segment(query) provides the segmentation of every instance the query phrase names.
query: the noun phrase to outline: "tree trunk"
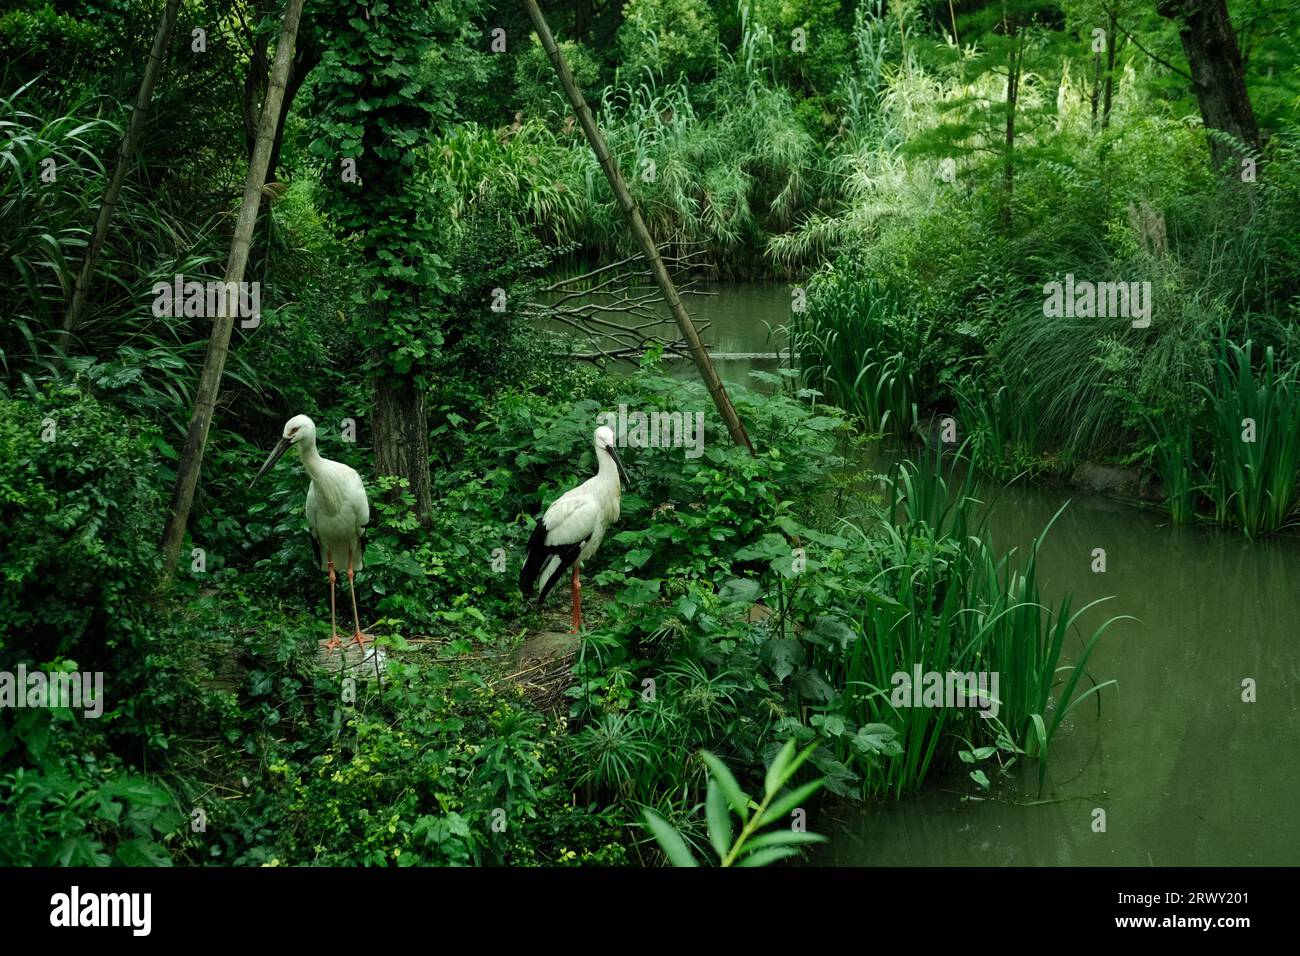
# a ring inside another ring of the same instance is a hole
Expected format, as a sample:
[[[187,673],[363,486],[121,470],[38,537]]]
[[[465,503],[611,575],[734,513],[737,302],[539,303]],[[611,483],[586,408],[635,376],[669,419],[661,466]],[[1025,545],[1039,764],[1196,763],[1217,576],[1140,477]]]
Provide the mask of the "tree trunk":
[[[274,182],[279,162],[287,118],[297,94],[307,77],[320,62],[320,51],[310,26],[304,32],[300,22],[300,34],[296,42],[296,47],[279,113],[266,178]],[[268,72],[266,39],[262,38],[253,48],[245,81],[242,109],[248,157],[250,161],[255,148],[260,114],[260,102],[265,97]]]
[[[1093,62],[1094,69],[1090,95],[1091,122],[1094,129],[1097,124],[1098,110],[1101,80],[1101,59],[1099,53],[1094,53]]]
[[[1013,21],[1011,27],[1010,53],[1008,61],[1008,74],[1006,88],[1006,105],[1002,201],[1000,209],[1000,223],[1005,232],[1012,226],[1012,202],[1014,186],[1014,154],[1016,114],[1018,98],[1018,88],[1023,57],[1023,34],[1017,30],[1017,24]]]
[[[576,0],[575,4],[574,25],[574,36],[579,41],[585,41],[590,24],[592,9],[592,0]]]
[[[374,446],[377,474],[405,477],[415,502],[416,513],[422,523],[427,522],[432,508],[432,494],[429,465],[428,431],[424,394],[411,376],[400,376],[390,372],[381,372],[375,381]]]
[[[1191,70],[1193,90],[1206,128],[1225,132],[1243,142],[1248,150],[1258,150],[1260,146],[1259,128],[1248,96],[1237,39],[1229,18],[1225,0],[1158,0],[1157,9],[1161,15],[1177,22],[1183,47]],[[1231,161],[1235,167],[1241,160],[1240,149],[1210,136],[1211,156],[1216,169]]]
[[[536,0],[524,0],[531,19],[589,142],[598,159],[660,289],[668,303],[703,380],[735,443],[753,452],[754,448],[721,382],[693,323],[680,298],[649,232],[582,94],[550,31]]]
[[[1114,84],[1114,73],[1116,58],[1116,39],[1117,25],[1116,18],[1111,15],[1106,38],[1107,42],[1106,55],[1107,59],[1102,118],[1102,129],[1108,129],[1113,100]]]
[[[174,573],[201,467],[208,433],[218,394],[236,313],[236,296],[223,297],[224,306],[215,318],[170,505],[170,511],[161,544],[164,562],[164,581]],[[227,290],[242,282],[261,201],[262,193],[304,0],[288,0],[266,98],[261,113],[255,151],[250,162],[241,205],[232,240],[224,277]]]
[[[121,142],[114,171],[103,196],[92,236],[74,285],[73,293],[62,323],[64,342],[80,324],[99,257],[134,154],[137,149],[154,89],[162,68],[163,58],[168,48],[177,18],[180,0],[168,0],[156,32],[150,54],[127,129]]]

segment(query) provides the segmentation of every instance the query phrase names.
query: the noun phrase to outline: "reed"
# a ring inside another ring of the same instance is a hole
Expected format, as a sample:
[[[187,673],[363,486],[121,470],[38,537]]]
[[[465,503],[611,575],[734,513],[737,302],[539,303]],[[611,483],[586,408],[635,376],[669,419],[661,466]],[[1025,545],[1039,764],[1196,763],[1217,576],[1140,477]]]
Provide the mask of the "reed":
[[[1165,504],[1174,523],[1183,524],[1192,521],[1195,516],[1196,495],[1201,486],[1196,481],[1197,468],[1192,436],[1192,425],[1188,419],[1175,423],[1162,416],[1147,419],[1156,440],[1153,449],[1153,464],[1161,482],[1165,498]]]
[[[913,325],[899,313],[893,300],[869,281],[825,283],[817,285],[806,311],[793,314],[790,330],[792,348],[809,383],[825,392],[831,399],[863,421],[869,429],[879,433],[910,435],[918,420],[918,391],[916,359],[921,347]]]
[[[1002,385],[990,391],[983,388],[972,378],[967,375],[955,387],[959,417],[967,429],[972,461],[983,471],[1003,480],[1010,480],[1018,475],[1020,462],[1031,459],[1037,448],[1036,418],[1023,414],[1022,407],[1009,387]]]
[[[858,772],[864,797],[902,795],[920,788],[935,765],[953,759],[963,741],[984,741],[1026,753],[1038,760],[1041,786],[1052,742],[1067,714],[1114,682],[1095,683],[1080,691],[1088,661],[1105,632],[1124,616],[1110,617],[1083,636],[1082,620],[1106,598],[1074,610],[1070,594],[1051,606],[1044,601],[1037,576],[1040,549],[1061,511],[1050,521],[1022,558],[1016,551],[997,552],[983,530],[988,508],[974,495],[969,468],[961,481],[950,481],[938,456],[926,463],[903,462],[892,477],[881,527],[861,527],[857,533],[880,549],[883,569],[864,584],[854,623],[858,637],[843,648],[822,647],[815,653],[833,685],[846,687],[838,717],[861,729],[837,755]],[[998,674],[997,720],[984,719],[973,706],[896,706],[891,698],[895,674],[912,674],[918,668],[926,674]],[[1072,663],[1062,664],[1071,633],[1081,635]]]
[[[1210,425],[1213,459],[1210,493],[1218,522],[1237,525],[1249,537],[1276,531],[1291,523],[1297,496],[1297,473],[1300,468],[1300,388],[1294,367],[1282,370],[1271,346],[1265,349],[1262,366],[1257,370],[1252,363],[1252,342],[1239,346],[1223,338],[1216,359],[1214,390],[1202,387],[1210,400]]]

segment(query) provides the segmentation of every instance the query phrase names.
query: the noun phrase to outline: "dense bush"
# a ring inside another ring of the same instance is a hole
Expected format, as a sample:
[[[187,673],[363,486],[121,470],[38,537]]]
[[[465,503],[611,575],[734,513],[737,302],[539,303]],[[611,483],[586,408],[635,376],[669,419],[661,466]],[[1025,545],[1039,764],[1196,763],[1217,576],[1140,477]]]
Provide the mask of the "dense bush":
[[[103,665],[131,633],[136,608],[153,587],[157,574],[156,542],[161,526],[162,499],[151,475],[156,463],[156,433],[73,388],[44,391],[36,400],[0,400],[0,576],[0,646],[9,661],[43,662],[65,654],[83,663]]]

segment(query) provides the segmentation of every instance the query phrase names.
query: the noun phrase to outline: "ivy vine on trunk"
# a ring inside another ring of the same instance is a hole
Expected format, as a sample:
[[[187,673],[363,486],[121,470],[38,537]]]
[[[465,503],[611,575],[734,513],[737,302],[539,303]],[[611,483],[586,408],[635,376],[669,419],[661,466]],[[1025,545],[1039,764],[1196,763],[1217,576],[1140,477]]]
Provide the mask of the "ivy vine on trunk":
[[[377,473],[406,479],[422,521],[432,509],[425,401],[429,373],[443,343],[439,310],[452,285],[449,266],[438,251],[447,247],[446,219],[430,212],[448,205],[431,200],[430,193],[438,188],[429,172],[433,158],[425,146],[430,132],[452,117],[459,52],[475,46],[466,34],[481,4],[476,0],[412,0],[399,7],[381,1],[365,8],[346,0],[335,0],[319,7],[317,41],[322,59],[313,97],[317,113],[312,152],[323,160],[322,204],[339,232],[356,247],[364,281],[353,293],[351,320],[369,354],[375,393],[373,432]]]

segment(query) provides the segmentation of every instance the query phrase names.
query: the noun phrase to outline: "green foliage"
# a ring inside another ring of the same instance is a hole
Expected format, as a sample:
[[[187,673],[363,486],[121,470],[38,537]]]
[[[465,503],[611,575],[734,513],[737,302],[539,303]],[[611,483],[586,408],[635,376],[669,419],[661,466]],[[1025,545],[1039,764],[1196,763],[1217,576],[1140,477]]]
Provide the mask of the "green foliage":
[[[450,244],[444,212],[446,202],[424,156],[427,132],[453,115],[456,89],[476,77],[482,54],[475,54],[468,38],[480,0],[435,3],[423,1],[403,6],[400,16],[385,2],[369,9],[367,17],[356,16],[352,4],[340,3],[317,12],[317,35],[323,49],[321,66],[315,74],[316,129],[310,152],[322,162],[322,201],[334,226],[355,247],[362,272],[351,296],[358,334],[365,345],[376,350],[385,368],[422,379],[444,340],[439,326],[429,323],[426,310],[437,307],[452,290],[445,253]]]
[[[618,34],[621,70],[635,83],[644,79],[643,72],[673,82],[683,75],[692,80],[699,80],[713,64],[717,50],[717,26],[708,0],[629,0],[623,11],[624,20]]]
[[[604,827],[601,813],[571,806],[557,762],[560,729],[530,709],[517,692],[500,694],[453,679],[449,667],[435,663],[429,671],[413,664],[392,671],[382,700],[337,713],[335,738],[307,760],[273,759],[269,766],[270,800],[286,822],[271,846],[256,849],[257,855],[282,864],[351,865],[458,865],[490,863],[524,865],[567,862],[566,854],[581,852],[585,862],[610,861],[609,850],[587,841]]]
[[[1294,367],[1280,370],[1272,347],[1265,349],[1263,366],[1257,374],[1251,362],[1252,342],[1239,346],[1223,340],[1220,345],[1214,391],[1206,390],[1211,399],[1211,434],[1213,445],[1213,471],[1210,489],[1217,521],[1236,524],[1249,536],[1276,531],[1289,523],[1295,507],[1300,466],[1300,387]]]
[[[572,114],[572,110],[548,56],[535,35],[531,35],[527,47],[516,59],[514,78],[520,113],[531,119],[536,116],[548,118]],[[595,88],[600,76],[600,66],[586,47],[572,40],[562,40],[557,44],[580,89],[584,91]],[[526,171],[513,166],[520,172]]]
[[[918,392],[926,338],[915,320],[900,314],[897,304],[870,281],[845,280],[836,273],[823,271],[810,284],[808,309],[794,314],[790,330],[791,344],[808,384],[826,394],[835,403],[856,414],[870,431],[909,436],[918,421]]]
[[[0,643],[10,661],[40,662],[70,653],[84,662],[107,663],[107,652],[131,633],[132,608],[152,587],[157,567],[155,546],[160,527],[161,498],[149,475],[156,459],[157,434],[70,387],[43,393],[39,402],[0,400],[0,551],[6,556],[0,570]]]
[[[164,841],[176,831],[183,819],[171,794],[155,780],[124,771],[114,760],[102,766],[92,753],[77,753],[77,748],[52,743],[52,738],[68,733],[73,718],[28,711],[21,718],[12,738],[7,728],[0,728],[0,759],[14,743],[14,737],[25,742],[28,758],[40,765],[39,770],[21,767],[0,775],[0,810],[5,822],[0,828],[0,862],[7,866],[170,866],[172,861]],[[37,736],[32,725],[44,721],[54,725]],[[51,739],[48,748],[37,739]]]
[[[855,5],[831,0],[740,0],[742,46],[751,59],[759,57],[769,61],[780,80],[808,96],[810,103],[821,105],[820,99],[832,93],[843,75],[843,64],[849,60],[850,38],[848,15]],[[821,110],[809,112],[815,117]]]
[[[6,865],[168,865],[171,857],[164,844],[181,824],[181,814],[171,793],[153,776],[134,771],[113,749],[113,736],[159,741],[161,714],[177,717],[176,702],[186,697],[186,684],[177,678],[172,653],[154,641],[155,618],[145,602],[156,581],[162,500],[153,479],[159,438],[154,430],[71,387],[46,389],[35,402],[0,399],[0,611],[0,647],[9,681],[19,663],[31,671],[100,673],[99,713],[89,716],[78,706],[0,710],[0,860]]]
[[[625,220],[518,5],[466,0],[309,8],[302,49],[322,53],[289,114],[280,169],[255,238],[248,277],[266,283],[262,327],[236,336],[190,531],[208,562],[151,602],[156,536],[208,330],[204,321],[152,315],[154,281],[210,277],[223,259],[256,96],[256,41],[275,34],[275,11],[257,8],[247,30],[213,30],[231,11],[203,0],[185,4],[163,74],[78,334],[65,341],[58,328],[156,24],[157,8],[125,0],[59,5],[23,0],[0,16],[0,280],[10,293],[0,331],[0,641],[7,658],[54,670],[104,668],[109,692],[102,720],[55,708],[0,713],[0,862],[15,864],[621,864],[644,859],[643,823],[673,862],[769,863],[818,838],[780,829],[778,818],[822,789],[839,798],[896,798],[956,770],[981,797],[1010,766],[1033,758],[1042,777],[1065,720],[1105,697],[1086,669],[1110,621],[1043,587],[1040,537],[1021,553],[993,547],[969,468],[958,481],[934,462],[902,465],[882,483],[841,458],[852,422],[906,436],[925,416],[955,416],[977,466],[1006,480],[1090,456],[1153,464],[1177,522],[1205,510],[1255,536],[1289,525],[1296,505],[1300,168],[1295,147],[1295,28],[1276,10],[1253,11],[1247,85],[1269,139],[1256,182],[1224,183],[1210,168],[1189,85],[1141,49],[1181,64],[1176,28],[1153,10],[1129,4],[1106,117],[1088,31],[1108,11],[1088,2],[963,5],[795,0],[628,2],[555,12],[553,24],[653,234],[667,254],[700,254],[719,274],[789,275],[810,292],[791,329],[800,368],[759,377],[764,393],[729,387],[759,454],[734,449],[703,388],[647,367],[624,379],[550,354],[520,310],[555,255],[610,261],[635,253]],[[315,662],[330,603],[303,530],[301,471],[282,467],[251,494],[245,486],[285,417],[305,410],[322,425],[323,452],[371,474],[365,409],[375,373],[409,376],[427,401],[435,509],[423,526],[400,479],[369,481],[374,516],[357,594],[388,662],[353,688]],[[518,636],[544,624],[513,584],[533,517],[593,464],[589,436],[599,413],[623,405],[704,413],[704,450],[631,448],[622,519],[586,571],[594,599],[569,673],[541,704],[514,684]],[[1153,323],[1044,315],[1043,284],[1065,276],[1151,282]],[[944,674],[1000,673],[997,720],[965,707],[905,707],[892,697],[892,677],[919,668]],[[210,28],[208,53],[189,55],[189,21]],[[334,438],[342,418],[359,419],[358,445]],[[510,39],[507,55],[491,53],[486,38],[499,25]],[[185,825],[196,806],[211,813],[207,832]]]
[[[706,809],[709,839],[721,866],[760,867],[795,856],[800,846],[824,841],[825,837],[793,828],[786,830],[772,826],[798,808],[822,787],[824,780],[813,780],[787,792],[782,792],[814,750],[815,744],[796,754],[794,740],[789,740],[777,754],[766,774],[762,801],[755,801],[744,792],[727,766],[707,750],[701,754],[710,771]],[[679,832],[653,810],[644,811],[645,824],[672,865],[682,867],[693,867],[699,865]],[[736,834],[731,819],[733,813],[742,827]]]
[[[1156,436],[1153,452],[1154,466],[1161,482],[1167,507],[1173,522],[1180,524],[1187,523],[1195,517],[1195,496],[1198,486],[1195,481],[1196,471],[1191,421],[1185,419],[1179,424],[1173,424],[1163,421],[1159,424],[1152,422],[1152,430]]]

